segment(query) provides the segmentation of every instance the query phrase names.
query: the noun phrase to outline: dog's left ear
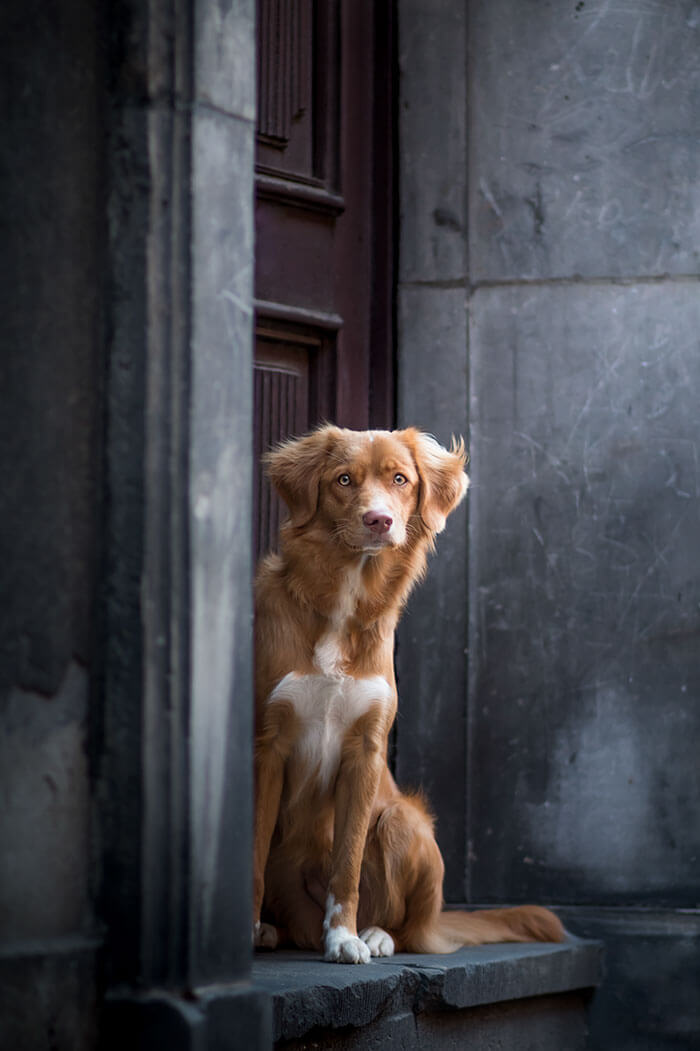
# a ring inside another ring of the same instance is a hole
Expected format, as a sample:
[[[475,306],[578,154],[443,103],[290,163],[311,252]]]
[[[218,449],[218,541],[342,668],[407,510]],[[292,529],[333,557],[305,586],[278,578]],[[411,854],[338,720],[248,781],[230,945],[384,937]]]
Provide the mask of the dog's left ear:
[[[450,449],[445,449],[431,436],[415,430],[410,433],[413,454],[420,478],[420,493],[418,511],[424,523],[432,533],[437,534],[444,529],[447,517],[459,504],[465,495],[469,484],[469,479],[464,470],[467,460],[463,438],[456,440],[453,436]]]
[[[328,424],[301,438],[287,440],[263,457],[269,478],[289,509],[292,526],[302,526],[311,520],[317,510],[320,478],[328,453],[337,442],[338,429]]]

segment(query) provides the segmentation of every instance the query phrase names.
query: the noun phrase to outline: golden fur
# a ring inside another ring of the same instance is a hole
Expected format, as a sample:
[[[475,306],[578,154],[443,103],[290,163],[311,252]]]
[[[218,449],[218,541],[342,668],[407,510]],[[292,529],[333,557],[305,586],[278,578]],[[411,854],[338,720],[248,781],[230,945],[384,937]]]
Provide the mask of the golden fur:
[[[387,739],[397,706],[393,659],[395,626],[411,588],[425,571],[426,557],[449,514],[463,498],[468,485],[463,442],[453,442],[449,452],[418,430],[355,432],[327,425],[306,436],[283,444],[266,457],[271,480],[289,507],[290,518],[281,531],[280,552],[262,560],[256,582],[256,829],[254,865],[254,941],[261,948],[285,943],[324,951],[327,959],[356,963],[396,951],[450,952],[462,945],[504,941],[562,940],[562,926],[550,911],[534,906],[471,913],[442,911],[443,862],[433,834],[433,821],[420,796],[400,793],[386,764]]]

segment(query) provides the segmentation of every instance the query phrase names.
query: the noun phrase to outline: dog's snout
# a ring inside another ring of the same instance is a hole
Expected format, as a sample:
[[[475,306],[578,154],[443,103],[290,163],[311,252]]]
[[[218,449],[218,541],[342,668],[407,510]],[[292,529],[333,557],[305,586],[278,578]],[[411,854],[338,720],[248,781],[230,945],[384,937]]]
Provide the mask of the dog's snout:
[[[371,510],[363,514],[362,522],[372,532],[379,535],[383,534],[389,531],[393,523],[392,517],[382,511]]]

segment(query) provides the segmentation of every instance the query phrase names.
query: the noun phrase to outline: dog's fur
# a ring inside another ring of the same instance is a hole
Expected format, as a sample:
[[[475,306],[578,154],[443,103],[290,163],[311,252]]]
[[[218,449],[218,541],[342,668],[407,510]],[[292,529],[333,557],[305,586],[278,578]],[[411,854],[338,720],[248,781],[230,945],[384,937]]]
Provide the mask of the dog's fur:
[[[284,443],[266,457],[271,480],[291,511],[280,537],[281,551],[262,560],[256,586],[256,832],[254,862],[254,942],[269,949],[284,943],[323,951],[327,960],[359,963],[398,951],[448,953],[465,944],[507,941],[562,940],[562,926],[550,911],[534,906],[469,913],[442,910],[443,862],[433,834],[433,822],[420,796],[400,793],[386,764],[387,737],[398,706],[393,663],[394,629],[409,592],[425,570],[426,557],[449,514],[464,497],[468,485],[463,442],[453,442],[449,452],[419,430],[357,432],[326,425],[308,436]]]

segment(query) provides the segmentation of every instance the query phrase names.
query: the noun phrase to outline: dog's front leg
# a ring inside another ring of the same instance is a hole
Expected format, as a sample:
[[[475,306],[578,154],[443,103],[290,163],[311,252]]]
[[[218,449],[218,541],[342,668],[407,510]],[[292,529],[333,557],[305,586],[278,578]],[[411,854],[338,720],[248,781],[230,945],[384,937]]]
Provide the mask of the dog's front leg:
[[[264,892],[264,876],[271,842],[278,816],[284,777],[284,768],[298,730],[298,720],[292,704],[284,700],[267,705],[261,729],[256,739],[255,758],[255,816],[253,874],[253,941],[257,948],[275,948],[277,944],[277,930],[268,924],[261,924],[260,918]]]
[[[360,872],[372,809],[383,764],[388,722],[385,706],[377,703],[355,723],[345,737],[340,767],[335,790],[335,811],[333,847],[323,932],[325,959],[333,962],[368,963],[371,954],[368,947],[357,935],[357,918]]]

